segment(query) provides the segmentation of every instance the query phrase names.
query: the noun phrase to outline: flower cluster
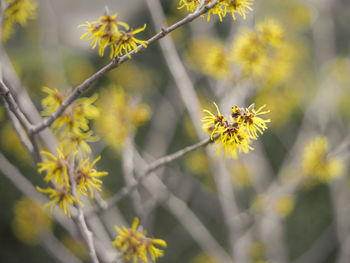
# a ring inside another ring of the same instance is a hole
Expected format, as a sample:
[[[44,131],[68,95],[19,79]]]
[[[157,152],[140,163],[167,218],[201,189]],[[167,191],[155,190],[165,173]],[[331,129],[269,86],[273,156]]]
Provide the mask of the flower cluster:
[[[131,97],[128,93],[121,88],[112,86],[111,88],[102,91],[100,102],[98,106],[101,113],[99,118],[96,121],[96,129],[107,144],[113,147],[118,151],[123,148],[125,140],[128,135],[135,133],[137,127],[146,122],[150,116],[150,109],[148,105],[140,103],[136,99]]]
[[[281,48],[283,47],[284,32],[280,24],[275,20],[271,19],[267,19],[264,21],[258,23],[255,30],[244,30],[235,40],[232,46],[231,57],[234,62],[242,69],[244,75],[263,76],[270,70],[269,64],[276,68],[276,64],[271,62],[272,60],[285,61],[279,57],[281,53],[277,51],[283,50],[284,54],[290,54]],[[283,68],[281,64],[278,68]],[[282,71],[278,73],[281,75]]]
[[[86,142],[94,142],[98,140],[98,137],[94,136],[92,131],[89,131],[89,120],[96,119],[99,115],[98,109],[92,104],[98,99],[96,94],[88,98],[80,98],[71,104],[64,112],[61,116],[56,119],[52,126],[54,133],[59,136],[60,144],[63,149],[68,152],[78,149],[83,154],[90,153],[91,151],[90,147]],[[42,101],[43,110],[42,115],[44,116],[48,116],[58,109],[61,103],[66,100],[66,94],[61,93],[56,89],[50,89],[44,86],[43,91],[48,94]]]
[[[265,19],[264,21],[258,22],[255,29],[244,29],[235,39],[232,43],[227,46],[218,39],[206,37],[198,37],[193,40],[188,47],[186,54],[191,66],[195,69],[211,77],[218,79],[229,78],[235,81],[240,81],[245,79],[261,81],[276,86],[291,75],[293,62],[298,58],[297,51],[297,47],[290,44],[285,36],[283,28],[279,22],[273,19]]]
[[[79,27],[86,27],[86,32],[81,36],[81,40],[85,38],[90,41],[92,48],[95,48],[98,44],[99,48],[99,55],[103,57],[105,48],[109,46],[110,48],[110,58],[125,54],[130,58],[129,52],[133,50],[138,53],[137,45],[143,45],[146,49],[148,42],[146,41],[137,39],[135,35],[145,30],[146,24],[142,27],[138,28],[134,30],[129,30],[129,26],[128,24],[117,19],[118,14],[110,15],[106,12],[107,13],[96,21],[92,22],[87,22],[78,26]]]
[[[138,258],[147,263],[148,261],[148,253],[152,261],[154,261],[158,258],[164,255],[163,251],[155,246],[156,245],[163,247],[166,247],[167,245],[165,241],[161,239],[157,239],[146,237],[146,231],[142,229],[142,226],[138,226],[139,222],[138,218],[134,218],[134,220],[131,228],[127,228],[123,226],[120,229],[117,225],[115,228],[119,234],[116,238],[113,244],[119,251],[123,253],[123,257],[128,260],[133,259],[133,263],[137,263]]]
[[[69,166],[72,165],[69,158],[75,158],[75,156],[64,154],[62,150],[57,149],[57,157],[51,153],[46,151],[40,153],[46,157],[42,163],[38,163],[38,171],[41,173],[46,171],[45,181],[50,182],[57,187],[43,189],[37,186],[37,190],[45,194],[48,194],[51,201],[44,206],[50,208],[51,212],[56,204],[59,204],[60,209],[70,217],[70,205],[78,204],[84,206],[80,199],[80,195],[87,196],[89,191],[92,199],[94,189],[101,191],[101,186],[102,182],[99,178],[108,174],[107,172],[99,172],[92,167],[101,159],[98,156],[93,162],[89,163],[89,158],[85,159],[80,159],[77,166],[73,169]],[[72,180],[75,180],[78,197],[72,195]],[[72,176],[70,177],[68,173],[71,169],[72,170]]]
[[[210,20],[211,15],[218,15],[220,20],[228,14],[226,13],[231,13],[233,19],[236,20],[236,13],[246,19],[246,15],[248,11],[252,11],[252,7],[254,0],[224,0],[221,1],[208,11],[207,21],[211,21]],[[187,12],[194,12],[199,6],[202,0],[180,0],[178,9],[186,8]],[[203,5],[208,5],[214,3],[216,0],[205,0]]]
[[[340,176],[343,170],[344,166],[341,160],[337,157],[329,157],[329,145],[328,141],[326,137],[316,137],[307,144],[304,151],[303,160],[302,164],[303,170],[309,184],[328,183],[332,179]]]
[[[250,145],[251,141],[257,139],[259,134],[262,134],[267,127],[266,123],[271,121],[269,119],[265,120],[257,116],[268,113],[270,111],[262,111],[265,105],[256,110],[254,108],[254,104],[247,108],[240,108],[236,106],[232,107],[231,115],[229,120],[222,115],[217,105],[214,103],[218,113],[216,115],[207,110],[203,110],[207,115],[200,121],[204,122],[203,129],[210,133],[212,140],[216,137],[215,144],[218,144],[218,152],[223,148],[226,156],[229,157],[237,158],[237,151],[247,153],[253,149]]]
[[[37,202],[28,198],[23,198],[15,203],[14,208],[14,218],[12,224],[12,226],[14,233],[18,239],[27,244],[33,245],[39,242],[41,236],[52,227],[52,220],[50,216],[39,206]]]
[[[2,38],[3,41],[7,40],[15,31],[15,26],[18,22],[21,26],[26,26],[28,19],[34,19],[36,14],[35,13],[37,4],[35,0],[4,0],[5,6],[1,6],[1,8],[6,8],[4,15],[4,17]]]

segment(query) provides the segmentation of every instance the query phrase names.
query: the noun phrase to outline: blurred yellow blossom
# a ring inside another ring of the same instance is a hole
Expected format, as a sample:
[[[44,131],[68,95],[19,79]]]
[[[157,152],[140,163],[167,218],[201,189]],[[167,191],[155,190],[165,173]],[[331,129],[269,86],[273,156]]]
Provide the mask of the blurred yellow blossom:
[[[4,14],[3,31],[2,37],[2,41],[6,41],[14,32],[14,27],[16,23],[17,23],[24,27],[29,19],[34,19],[36,15],[36,11],[37,3],[35,0],[5,0],[4,2],[6,3],[5,7],[7,7]]]
[[[329,157],[329,147],[328,138],[319,136],[309,141],[304,150],[302,162],[303,171],[305,175],[305,178],[309,184],[326,183],[335,178],[340,176],[343,172],[344,166],[343,162],[337,157]]]
[[[200,151],[196,151],[186,155],[185,160],[185,164],[187,169],[191,172],[197,174],[207,174],[210,169],[209,165],[208,164],[208,159],[205,153]]]
[[[134,99],[121,88],[118,88],[113,86],[113,87],[102,91],[101,98],[99,102],[98,107],[101,113],[99,118],[96,120],[95,125],[96,129],[108,145],[112,146],[118,150],[122,149],[126,138],[130,133],[135,133],[137,128],[148,120],[151,114],[148,105],[140,103]]]
[[[66,234],[62,237],[61,241],[67,249],[69,249],[72,253],[78,257],[83,260],[88,260],[89,258],[88,249],[84,241],[79,240],[75,239],[68,234]]]
[[[274,46],[279,46],[281,43],[284,37],[284,31],[280,24],[275,20],[270,18],[269,18],[262,22],[258,22],[257,25],[257,31],[260,35],[262,43],[265,43]]]
[[[3,147],[3,149],[9,152],[18,159],[23,162],[27,162],[31,160],[31,158],[30,154],[27,150],[23,145],[12,125],[10,122],[7,122],[2,124],[1,134],[0,139],[1,137],[1,144]]]
[[[230,61],[223,46],[221,45],[217,45],[219,46],[212,46],[207,55],[205,59],[204,66],[203,65],[204,73],[217,79],[220,79],[225,77],[229,75],[230,71]]]
[[[96,136],[94,136],[92,131],[89,131],[89,120],[96,119],[99,115],[99,110],[94,104],[98,97],[96,93],[90,97],[82,97],[73,102],[54,122],[51,127],[53,129],[54,133],[58,135],[60,146],[64,152],[78,151],[84,156],[92,151],[88,143],[89,142],[94,142],[100,139]],[[66,100],[67,96],[56,89],[51,89],[44,86],[43,90],[47,95],[42,101],[42,106],[43,108],[42,115],[47,117],[57,110],[62,103]]]
[[[207,70],[205,66],[206,64],[207,58],[207,54],[211,52],[212,47],[223,47],[223,44],[217,39],[212,37],[204,36],[199,36],[191,40],[185,53],[185,57],[191,67],[196,70],[202,73],[207,74]]]
[[[80,152],[84,156],[89,153],[91,153],[91,149],[88,143],[89,142],[95,142],[99,140],[99,137],[95,136],[94,136],[92,131],[83,132],[78,130],[72,130],[72,131],[68,133],[64,133],[58,137],[60,137],[60,146],[63,150],[65,152],[72,152],[76,151]]]
[[[282,195],[284,196],[280,196],[275,202],[275,210],[281,217],[285,217],[287,216],[293,211],[294,207],[294,200],[293,196],[289,195]]]
[[[149,67],[142,66],[137,64],[132,61],[127,62],[129,63],[124,63],[122,67],[119,67],[117,71],[112,71],[106,74],[111,81],[116,84],[122,86],[125,90],[132,91],[142,92],[147,92],[152,89],[156,87],[159,80],[159,76]]]
[[[157,245],[163,247],[168,246],[164,240],[151,238],[146,237],[146,232],[139,224],[139,220],[135,217],[131,228],[127,228],[123,226],[120,229],[117,225],[115,228],[118,233],[115,240],[113,244],[119,251],[123,253],[123,257],[128,260],[134,259],[133,260],[134,263],[138,262],[138,258],[147,263],[148,261],[148,254],[153,262],[155,262],[157,258],[164,256],[164,251],[154,246]]]
[[[239,187],[244,188],[250,187],[252,184],[252,175],[251,171],[248,166],[244,164],[245,163],[241,161],[237,161],[230,170],[230,176],[232,180],[233,184]]]
[[[251,244],[250,250],[249,252],[251,261],[249,262],[254,263],[267,263],[267,261],[263,260],[265,257],[265,253],[266,247],[265,249],[265,244],[261,242],[255,242]]]
[[[298,84],[293,83],[293,90],[289,86],[278,89],[269,90],[263,89],[261,91],[255,99],[256,103],[265,103],[269,105],[270,111],[269,115],[273,121],[271,124],[272,127],[277,128],[282,126],[286,124],[290,119],[294,111],[300,102],[301,96],[301,90]],[[282,108],[280,102],[282,101],[284,102]]]
[[[14,218],[12,222],[12,228],[14,233],[18,239],[27,244],[32,245],[37,244],[40,240],[40,236],[44,234],[51,229],[52,225],[51,217],[48,216],[38,204],[37,202],[25,197],[17,201],[14,206]]]

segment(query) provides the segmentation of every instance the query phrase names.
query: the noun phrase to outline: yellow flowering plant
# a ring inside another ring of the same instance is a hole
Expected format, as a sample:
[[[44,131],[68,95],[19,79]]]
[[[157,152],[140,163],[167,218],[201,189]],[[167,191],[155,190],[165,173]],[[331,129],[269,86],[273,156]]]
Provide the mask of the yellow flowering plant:
[[[113,244],[119,251],[123,253],[123,257],[128,260],[133,259],[133,263],[137,263],[139,258],[144,262],[148,263],[148,254],[153,262],[155,262],[157,258],[161,257],[164,255],[162,250],[156,247],[155,245],[166,247],[167,243],[161,239],[156,239],[147,237],[146,234],[147,233],[139,224],[139,218],[135,217],[131,227],[129,229],[123,226],[122,227],[114,226],[118,234],[113,242]]]
[[[215,142],[218,146],[218,152],[223,148],[226,156],[229,157],[237,158],[237,153],[242,152],[247,153],[253,149],[250,145],[252,140],[256,140],[263,131],[267,129],[266,123],[270,122],[270,119],[265,120],[258,116],[268,113],[270,111],[261,111],[266,105],[262,106],[257,110],[254,109],[254,104],[253,104],[247,108],[240,108],[237,106],[232,107],[230,119],[228,119],[222,115],[216,103],[214,103],[218,113],[216,115],[207,110],[203,110],[207,115],[200,120],[203,122],[203,129],[209,132],[212,140],[215,136]]]
[[[341,205],[348,201],[346,178],[339,178],[346,168],[348,144],[340,138],[348,129],[347,124],[338,125],[334,106],[344,91],[341,83],[332,82],[333,75],[323,74],[334,89],[328,94],[326,102],[319,103],[326,88],[319,93],[316,85],[323,80],[292,64],[306,53],[290,40],[298,34],[290,31],[290,25],[278,16],[275,7],[295,0],[266,0],[253,18],[254,0],[177,0],[172,4],[157,0],[146,0],[150,13],[137,11],[133,18],[123,4],[117,13],[109,13],[108,7],[103,15],[79,25],[76,31],[101,57],[108,53],[110,60],[93,74],[100,61],[81,59],[79,64],[66,59],[68,46],[58,50],[63,53],[62,73],[44,57],[42,63],[44,73],[36,81],[46,83],[42,89],[41,116],[36,107],[40,100],[29,101],[31,94],[39,96],[42,83],[33,86],[22,60],[33,61],[34,52],[17,52],[13,67],[5,53],[36,37],[33,31],[52,26],[44,19],[51,19],[49,9],[40,6],[41,21],[32,25],[23,37],[11,39],[1,51],[0,94],[7,118],[0,107],[0,130],[1,136],[0,171],[26,196],[37,198],[44,205],[41,209],[26,197],[14,205],[12,231],[17,238],[27,244],[41,244],[59,262],[154,262],[158,261],[187,262],[275,262],[288,259],[295,237],[288,234],[300,227],[300,219],[305,203],[316,205],[323,202],[312,203],[319,192],[330,191],[335,222],[339,229],[348,229]],[[18,24],[22,26],[35,16],[36,2],[32,0],[2,0],[0,12],[1,35],[4,41]],[[303,137],[296,134],[317,127],[327,136],[314,139],[305,145],[299,170],[288,164],[300,163],[292,144]],[[12,154],[10,158],[18,161],[18,168],[6,159],[9,147],[19,155],[25,150],[35,162],[37,171]],[[303,184],[327,183],[331,185],[316,190],[309,199],[297,194]],[[214,112],[205,106],[201,116],[200,105],[205,101],[212,101],[214,97],[224,105],[230,105],[229,113],[214,103]],[[61,227],[53,232],[51,219],[42,208],[48,209]],[[148,69],[157,64],[160,49],[164,57],[158,72]],[[320,23],[315,23],[308,29],[316,40]],[[132,58],[134,65],[115,74],[112,70],[125,66]],[[336,151],[331,151],[327,137],[340,144]],[[264,7],[272,13],[271,17],[259,20]],[[174,41],[168,35],[178,28],[182,28]],[[164,37],[159,49],[148,48]],[[259,106],[240,107],[249,101],[255,101]],[[130,227],[125,225],[125,218],[135,217]],[[43,50],[52,46],[44,36]],[[209,145],[214,147],[219,156],[213,158]],[[146,50],[147,54],[138,60],[135,54]],[[15,144],[11,138],[14,130],[19,135]],[[157,32],[146,40],[142,35],[153,31]],[[84,241],[83,247],[74,243],[73,238]],[[68,241],[62,241],[61,226]],[[270,127],[271,119],[276,123],[281,125]],[[24,146],[22,151],[16,150],[19,143]],[[189,58],[188,64],[182,62],[182,57]],[[74,52],[74,61],[82,52]],[[199,72],[187,70],[188,65]],[[187,154],[189,158],[176,163]],[[321,207],[329,217],[328,208]],[[145,23],[152,18],[153,26]],[[167,245],[175,250],[166,252]],[[289,215],[287,225],[282,221]],[[133,24],[121,21],[124,17]],[[308,86],[303,85],[307,75]],[[188,25],[197,18],[202,20]],[[208,32],[218,31],[209,37]],[[258,143],[263,134],[264,142]],[[189,12],[185,16],[179,10]],[[327,41],[317,44],[328,45]]]

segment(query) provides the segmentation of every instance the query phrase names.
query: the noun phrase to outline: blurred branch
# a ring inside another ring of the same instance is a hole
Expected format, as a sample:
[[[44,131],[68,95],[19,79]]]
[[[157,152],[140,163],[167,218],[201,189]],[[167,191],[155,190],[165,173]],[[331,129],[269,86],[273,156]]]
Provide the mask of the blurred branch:
[[[37,200],[41,203],[47,203],[49,200],[43,195],[38,192],[32,184],[15,166],[10,163],[4,155],[0,151],[0,172],[12,182],[15,186],[18,189],[25,195],[32,199]],[[61,224],[68,232],[74,236],[76,236],[76,232],[73,224],[64,217],[54,211],[54,216],[55,220]]]
[[[185,68],[176,50],[174,43],[170,37],[168,37],[163,39],[159,42],[163,55],[166,61],[168,67],[172,75],[183,101],[195,127],[198,135],[202,138],[204,137],[203,131],[201,128],[199,121],[201,117],[199,112],[200,104],[196,94],[195,89],[190,78],[187,73]],[[165,16],[161,5],[158,0],[146,0],[147,5],[153,21],[155,28],[162,28],[165,22]]]
[[[125,142],[122,155],[122,164],[123,174],[126,185],[127,186],[129,186],[135,184],[136,182],[134,174],[134,154],[133,135],[129,135]],[[144,219],[144,209],[141,196],[137,189],[136,188],[134,192],[133,190],[130,194],[135,212],[138,217],[142,219]]]
[[[35,134],[31,134],[32,124],[28,120],[19,107],[17,103],[13,97],[8,87],[4,83],[1,75],[0,82],[0,93],[6,106],[5,107],[8,111],[9,116],[13,124],[13,126],[24,145],[29,151],[32,155],[36,163],[41,161],[39,145]],[[25,131],[31,142],[31,146],[27,139],[25,134],[21,131],[21,128],[13,117],[11,113],[13,113],[16,117]]]
[[[152,172],[153,176],[143,183],[143,184],[149,192],[158,202],[172,213],[178,221],[187,231],[191,236],[204,251],[215,258],[219,262],[226,262],[224,263],[232,262],[231,258],[211,234],[205,226],[185,202],[170,191],[164,183]],[[135,156],[137,159],[138,169],[143,170],[143,167],[148,165],[147,164],[135,149]]]
[[[292,263],[316,263],[324,261],[337,246],[338,242],[336,234],[336,228],[334,223],[332,223],[321,235],[312,245],[312,246],[297,259]]]
[[[113,69],[117,68],[123,63],[131,59],[131,56],[133,56],[137,53],[145,50],[146,49],[143,45],[139,45],[137,48],[124,55],[121,57],[115,57],[112,61],[83,82],[82,84],[75,88],[71,94],[67,98],[60,106],[60,107],[47,118],[39,124],[35,125],[33,129],[31,129],[31,133],[37,133],[45,129],[51,125],[64,111],[67,107],[90,87],[94,82],[100,78],[106,73]],[[171,32],[176,29],[192,21],[202,15],[206,13],[213,7],[223,0],[219,0],[205,6],[201,10],[197,10],[174,24],[166,28],[162,28],[160,32],[159,32],[148,40],[148,45],[153,43],[164,37]]]
[[[120,191],[107,201],[107,206],[101,207],[97,207],[86,213],[88,217],[92,214],[97,213],[110,208],[117,204],[121,200],[128,195],[138,187],[152,172],[165,165],[174,161],[183,156],[187,153],[192,151],[196,149],[207,145],[216,140],[218,136],[215,136],[212,141],[210,137],[190,146],[188,146],[172,154],[163,157],[155,161],[148,165],[147,169],[137,178],[138,180],[131,184],[122,188]]]
[[[31,123],[28,121],[26,117],[18,106],[16,101],[14,99],[10,91],[4,83],[2,79],[0,79],[0,94],[2,97],[4,101],[4,102],[8,104],[9,108],[17,118],[26,132],[28,133],[26,134],[30,134],[30,130],[32,127]]]
[[[63,263],[81,263],[83,262],[79,259],[60,242],[51,232],[47,232],[46,234],[41,237],[41,245],[47,249],[50,253],[52,255],[60,262]]]
[[[18,120],[14,115],[9,108],[8,104],[5,101],[5,108],[8,113],[10,119],[12,123],[14,129],[18,135],[22,143],[31,154],[33,154],[33,146],[30,141],[29,141],[27,136],[21,126]]]
[[[97,257],[94,242],[93,235],[92,233],[88,228],[85,221],[83,209],[82,209],[81,205],[74,201],[74,205],[77,210],[77,214],[74,218],[73,216],[73,221],[75,222],[78,228],[88,247],[89,254],[91,259],[93,263],[99,263],[99,261]],[[77,188],[76,181],[73,174],[74,168],[74,157],[72,153],[71,153],[69,157],[70,157],[69,161],[68,174],[73,196],[78,200],[79,199],[77,191]]]

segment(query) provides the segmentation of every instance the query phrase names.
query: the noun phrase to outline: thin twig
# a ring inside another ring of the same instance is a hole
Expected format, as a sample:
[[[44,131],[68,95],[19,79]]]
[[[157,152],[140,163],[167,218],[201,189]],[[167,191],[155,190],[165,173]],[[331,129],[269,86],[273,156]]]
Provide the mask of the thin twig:
[[[8,105],[10,109],[14,114],[17,118],[25,130],[28,135],[29,133],[30,128],[31,130],[32,125],[27,119],[19,107],[17,103],[14,99],[10,91],[1,79],[0,80],[0,94],[3,98],[3,99]]]
[[[86,213],[87,216],[93,215],[93,214],[101,212],[110,208],[117,204],[121,200],[128,195],[140,185],[152,172],[165,165],[172,162],[190,152],[196,149],[207,145],[216,140],[217,136],[212,138],[214,139],[208,138],[203,140],[193,145],[184,148],[172,154],[163,157],[151,163],[145,171],[139,176],[137,181],[129,185],[124,187],[116,194],[112,198],[107,201],[107,206],[103,207],[97,207]]]
[[[29,140],[28,140],[27,136],[21,126],[18,120],[12,112],[9,107],[7,103],[3,103],[5,104],[5,108],[12,123],[14,129],[17,133],[22,143],[31,154],[33,154],[33,146]]]
[[[168,189],[168,187],[156,176],[152,176],[149,180],[145,181],[143,185],[157,202],[169,211],[178,221],[196,242],[201,248],[201,249],[214,258],[219,262],[223,262],[227,263],[232,262],[231,258],[218,242],[215,239],[207,228],[190,208],[185,201],[178,197]],[[138,166],[134,168],[142,174],[143,167],[147,167],[147,163],[145,161],[135,149],[134,151]]]
[[[69,262],[70,263],[84,263],[79,259],[58,240],[51,232],[46,232],[41,238],[41,245],[46,248],[48,252],[49,252],[56,258],[58,262],[65,263]]]
[[[82,207],[77,203],[74,203],[74,205],[77,210],[77,216],[73,218],[73,219],[77,226],[86,243],[87,244],[90,257],[93,263],[99,263],[99,261],[97,257],[95,248],[94,244],[93,235],[91,231],[89,230],[85,221],[84,214]],[[76,181],[73,174],[74,166],[74,157],[72,153],[70,156],[70,160],[68,170],[69,179],[71,186],[72,191],[72,195],[76,198],[78,198],[77,188]]]
[[[40,123],[36,125],[31,129],[31,133],[37,133],[45,129],[51,125],[64,111],[68,106],[89,88],[94,82],[100,78],[106,73],[113,69],[117,68],[123,63],[129,60],[137,53],[145,50],[146,49],[143,45],[139,45],[137,48],[131,51],[127,54],[120,57],[115,58],[108,64],[94,74],[73,90],[73,91],[54,113],[53,112],[50,116]],[[167,28],[164,28],[148,40],[148,45],[149,45],[164,37],[176,29],[192,21],[202,15],[206,13],[212,8],[216,6],[222,0],[219,0],[205,6],[200,10],[194,12],[188,15],[184,18],[172,25]]]

